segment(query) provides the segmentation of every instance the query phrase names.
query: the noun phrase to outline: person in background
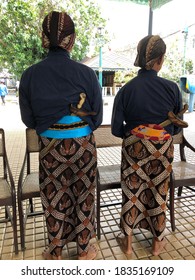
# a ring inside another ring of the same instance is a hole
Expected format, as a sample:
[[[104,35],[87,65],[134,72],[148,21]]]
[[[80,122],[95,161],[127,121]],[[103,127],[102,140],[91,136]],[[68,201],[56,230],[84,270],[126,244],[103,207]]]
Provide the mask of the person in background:
[[[152,252],[155,256],[160,254],[166,243],[165,238],[166,216],[166,206],[168,190],[168,182],[172,168],[173,154],[173,150],[172,135],[178,133],[180,128],[176,127],[173,123],[163,128],[159,124],[168,118],[168,112],[171,111],[177,114],[182,108],[182,100],[181,93],[176,83],[160,77],[158,75],[164,61],[166,50],[166,46],[163,40],[157,35],[149,35],[141,39],[137,47],[137,56],[134,65],[142,68],[138,71],[138,75],[121,88],[117,94],[114,101],[111,124],[113,135],[123,138],[122,148],[121,171],[122,203],[122,208],[120,224],[122,230],[117,239],[125,254],[132,254],[132,231],[136,228],[142,228],[150,231],[153,237],[152,244]]]
[[[5,105],[5,97],[8,93],[8,91],[7,86],[6,86],[4,81],[2,79],[0,82],[0,94],[2,101],[2,105]]]
[[[47,58],[25,70],[20,81],[19,94],[19,102],[22,120],[27,127],[35,129],[39,136],[40,144],[40,161],[39,170],[40,190],[43,208],[44,208],[48,233],[49,246],[44,251],[42,256],[46,259],[62,259],[62,250],[66,244],[73,241],[77,243],[78,260],[90,260],[96,258],[98,252],[97,245],[91,241],[95,236],[95,181],[97,169],[97,157],[96,144],[93,132],[102,124],[103,106],[101,89],[95,72],[90,68],[71,59],[70,54],[75,41],[75,25],[70,16],[65,12],[52,11],[44,19],[42,25],[42,41],[43,47],[49,50]]]

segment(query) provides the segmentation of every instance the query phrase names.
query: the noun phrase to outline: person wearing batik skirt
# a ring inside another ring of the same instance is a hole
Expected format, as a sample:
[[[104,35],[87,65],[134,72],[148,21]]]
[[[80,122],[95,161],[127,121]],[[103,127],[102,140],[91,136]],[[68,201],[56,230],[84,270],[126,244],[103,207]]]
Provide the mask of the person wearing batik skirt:
[[[172,168],[173,155],[173,149],[172,136],[181,129],[171,124],[163,128],[159,124],[168,119],[168,112],[171,111],[176,114],[182,109],[182,100],[181,93],[176,83],[158,76],[158,73],[163,65],[166,49],[165,42],[157,35],[148,35],[139,42],[137,48],[137,56],[134,65],[141,68],[138,72],[137,76],[125,84],[117,94],[114,101],[111,124],[113,135],[123,138],[122,148],[121,171],[122,203],[122,209],[120,223],[121,231],[117,239],[123,250],[127,254],[132,254],[132,231],[136,228],[141,228],[151,231],[153,237],[152,246],[152,253],[156,255],[160,254],[165,245],[166,208],[168,189],[168,182]]]
[[[97,169],[97,159],[96,144],[93,131],[99,127],[102,121],[103,107],[101,89],[95,72],[88,67],[71,59],[70,54],[75,41],[75,26],[70,16],[65,12],[52,11],[44,18],[42,26],[42,41],[43,47],[49,50],[46,58],[25,70],[20,81],[19,92],[19,101],[22,120],[27,127],[35,129],[40,138],[40,164],[39,169],[40,191],[43,208],[45,213],[49,244],[42,254],[45,259],[62,259],[62,250],[66,244],[73,241],[77,243],[78,260],[94,259],[98,252],[96,244],[91,241],[95,236],[95,181]]]

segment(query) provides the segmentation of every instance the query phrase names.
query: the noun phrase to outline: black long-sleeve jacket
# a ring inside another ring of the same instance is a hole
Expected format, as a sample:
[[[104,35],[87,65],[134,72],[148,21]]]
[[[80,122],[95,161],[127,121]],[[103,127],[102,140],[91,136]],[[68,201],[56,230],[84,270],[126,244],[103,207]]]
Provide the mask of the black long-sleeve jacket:
[[[19,93],[19,101],[22,120],[27,127],[36,129],[38,134],[48,129],[53,124],[66,115],[70,115],[70,103],[76,107],[80,98],[80,93],[84,92],[87,96],[82,108],[85,111],[94,111],[98,114],[94,116],[86,116],[81,118],[87,122],[93,131],[102,123],[103,111],[103,106],[101,89],[95,72],[87,66],[72,60],[68,52],[62,49],[59,49],[55,51],[49,51],[48,56],[43,60],[38,63],[33,65],[24,71],[20,82]]]
[[[115,136],[123,138],[130,130],[142,124],[159,124],[164,121],[168,118],[168,112],[173,111],[176,115],[182,108],[182,98],[181,93],[176,83],[172,81],[162,78],[158,76],[156,71],[150,70],[140,69],[137,76],[122,87],[115,97],[113,108],[111,124],[112,128],[112,132]],[[172,124],[164,128],[168,131],[167,132],[173,135],[179,132],[180,128],[178,128]]]

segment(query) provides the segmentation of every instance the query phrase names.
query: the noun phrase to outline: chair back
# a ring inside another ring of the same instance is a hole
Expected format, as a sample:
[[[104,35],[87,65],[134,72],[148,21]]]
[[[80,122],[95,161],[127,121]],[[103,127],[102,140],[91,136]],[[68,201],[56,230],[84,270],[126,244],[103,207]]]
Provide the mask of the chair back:
[[[12,189],[9,190],[4,186],[8,186],[6,182],[6,185],[4,183],[5,180],[7,180],[7,174],[6,165],[8,164],[7,162],[7,158],[5,146],[5,137],[4,130],[2,129],[0,129],[0,179],[1,183],[0,188],[0,205],[2,206],[8,204],[8,205],[11,203],[12,199],[10,191],[11,191],[12,193]],[[11,179],[12,179],[13,182],[13,176]]]
[[[28,153],[35,152],[39,152],[39,141],[38,136],[35,130],[30,128],[27,128],[26,131],[26,146]]]
[[[184,139],[183,136],[183,128],[179,133],[173,136],[173,144],[182,144]]]
[[[110,147],[117,146],[121,146],[122,144],[122,139],[113,135],[111,132],[111,125],[101,125],[98,129],[94,131],[95,138],[96,142],[97,148]]]
[[[179,144],[174,149],[174,160],[172,164],[173,170],[171,173],[169,185],[169,202],[168,206],[170,211],[170,216],[172,231],[174,231],[176,227],[175,222],[175,208],[175,201],[179,200],[183,198],[185,199],[195,197],[195,174],[194,169],[195,171],[195,165],[191,162],[191,158],[194,158],[195,148],[188,142],[183,133],[183,128],[182,131],[176,135],[173,136],[173,144]],[[179,202],[176,206],[181,207]],[[188,152],[185,153],[186,148],[188,148]],[[177,190],[177,196],[176,193],[176,188]],[[184,188],[184,193],[183,191]]]
[[[7,157],[6,149],[5,138],[5,134],[3,129],[1,127],[0,129],[0,159],[1,157],[0,167],[2,167],[0,173],[1,178],[6,179],[7,179],[8,175],[8,168],[9,170],[11,178],[12,176],[12,175],[9,165]],[[13,179],[12,177],[11,179]]]
[[[14,241],[15,253],[18,254],[18,250],[17,229],[17,225],[16,204],[16,196],[15,185],[11,169],[9,164],[6,150],[5,135],[4,131],[1,127],[0,130],[0,155],[1,159],[0,166],[0,206],[5,208],[5,219],[0,219],[0,223],[10,221],[13,229],[13,235]]]
[[[5,154],[5,136],[4,131],[1,127],[0,130],[0,156],[4,156]]]
[[[27,220],[29,216],[33,216],[42,215],[43,213],[42,207],[40,203],[39,173],[39,138],[35,130],[30,128],[26,128],[26,151],[24,157],[23,163],[20,172],[18,183],[18,208],[20,224],[20,231],[21,247],[23,251],[25,248],[25,229]],[[39,207],[37,210],[36,199],[34,198],[38,198],[38,203]],[[26,209],[25,210],[25,205],[28,205]],[[41,209],[40,211],[38,210],[40,207]]]

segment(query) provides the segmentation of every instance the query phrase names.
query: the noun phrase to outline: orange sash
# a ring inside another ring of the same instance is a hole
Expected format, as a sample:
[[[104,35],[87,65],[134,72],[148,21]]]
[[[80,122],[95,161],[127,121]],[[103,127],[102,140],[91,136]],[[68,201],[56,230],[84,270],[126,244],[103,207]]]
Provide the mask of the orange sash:
[[[139,138],[150,140],[158,140],[156,141],[166,140],[170,138],[171,136],[164,128],[159,125],[155,124],[143,124],[145,125],[140,125],[131,130],[131,134],[132,134]]]

